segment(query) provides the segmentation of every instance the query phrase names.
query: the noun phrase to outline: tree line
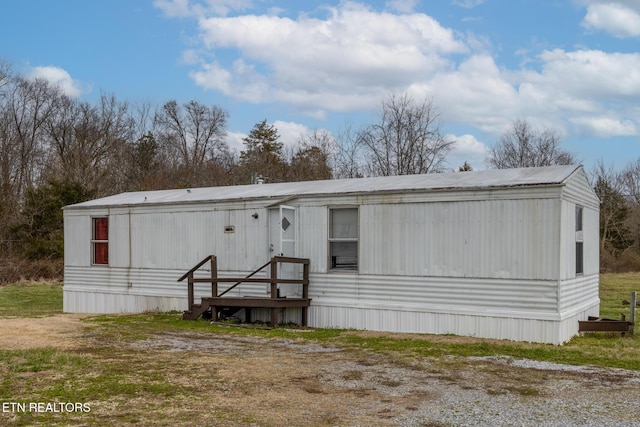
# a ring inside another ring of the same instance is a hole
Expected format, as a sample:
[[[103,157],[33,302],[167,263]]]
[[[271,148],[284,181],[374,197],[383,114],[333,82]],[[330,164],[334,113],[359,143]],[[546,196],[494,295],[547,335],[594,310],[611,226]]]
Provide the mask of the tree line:
[[[442,135],[439,111],[430,98],[416,100],[407,94],[390,94],[380,105],[376,121],[357,130],[348,127],[338,136],[323,130],[316,130],[284,144],[277,129],[265,119],[256,123],[243,140],[243,148],[235,151],[226,143],[228,112],[220,106],[204,104],[195,100],[181,104],[173,99],[158,105],[119,100],[114,95],[102,94],[94,104],[65,96],[60,88],[41,79],[30,79],[13,72],[9,63],[0,63],[0,231],[0,271],[7,280],[15,280],[14,275],[25,271],[25,265],[37,266],[32,275],[60,275],[63,252],[61,206],[127,191],[134,191],[273,182],[431,173],[452,170],[445,161],[456,143]],[[601,222],[601,250],[604,268],[640,269],[640,159],[619,173],[601,163],[591,175],[594,187],[602,201]],[[491,148],[486,164],[490,169],[579,163],[575,156],[562,148],[560,138],[554,130],[536,130],[525,120],[516,120]],[[474,168],[466,162],[456,170],[463,172]]]

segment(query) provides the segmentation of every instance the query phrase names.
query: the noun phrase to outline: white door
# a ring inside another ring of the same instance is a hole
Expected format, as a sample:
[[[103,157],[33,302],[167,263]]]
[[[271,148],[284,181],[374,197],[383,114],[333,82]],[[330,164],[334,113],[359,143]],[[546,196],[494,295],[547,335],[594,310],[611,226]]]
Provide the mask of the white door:
[[[292,257],[296,256],[297,225],[296,220],[296,207],[281,205],[278,208],[270,209],[269,213],[270,217],[270,257],[277,256]],[[278,276],[284,278],[298,278],[299,268],[297,264],[284,263],[279,265]],[[296,296],[300,293],[297,289],[298,285],[280,285],[280,296]]]

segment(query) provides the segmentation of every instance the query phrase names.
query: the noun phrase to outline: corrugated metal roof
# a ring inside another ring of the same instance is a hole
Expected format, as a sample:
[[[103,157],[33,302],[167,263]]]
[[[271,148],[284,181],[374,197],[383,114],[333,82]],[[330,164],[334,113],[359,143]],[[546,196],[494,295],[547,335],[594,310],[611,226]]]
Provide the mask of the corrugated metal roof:
[[[283,198],[301,196],[348,194],[453,189],[462,190],[551,184],[561,184],[575,171],[582,166],[569,165],[531,168],[506,169],[448,173],[347,179],[263,184],[151,191],[129,192],[67,206],[67,208],[83,208],[140,205],[168,204],[231,200],[249,200]]]

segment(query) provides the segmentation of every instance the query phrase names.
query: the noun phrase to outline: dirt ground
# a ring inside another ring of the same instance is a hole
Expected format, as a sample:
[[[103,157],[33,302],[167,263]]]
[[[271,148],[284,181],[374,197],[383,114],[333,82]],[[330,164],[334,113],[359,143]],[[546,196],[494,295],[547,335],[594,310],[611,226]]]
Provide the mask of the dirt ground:
[[[170,366],[180,361],[181,371],[162,373],[175,385],[197,382],[197,387],[211,396],[209,410],[213,417],[209,425],[278,426],[343,426],[370,425],[435,426],[532,425],[565,426],[640,425],[640,375],[630,371],[567,366],[497,357],[442,360],[419,359],[403,360],[389,356],[308,343],[301,340],[269,339],[184,331],[161,334],[126,344],[132,350],[140,349],[149,364],[164,361]],[[77,315],[58,315],[46,318],[22,319],[1,319],[0,324],[0,349],[19,349],[51,347],[63,349],[84,349],[100,345],[83,331],[85,326]],[[96,403],[95,411],[109,412],[105,401],[102,408]],[[223,415],[224,423],[216,423],[215,413]],[[179,406],[169,407],[168,412],[182,410]],[[188,407],[188,401],[177,404]]]
[[[82,327],[80,320],[83,315],[61,314],[55,316],[40,318],[10,318],[0,319],[0,349],[15,350],[21,350],[34,348],[49,347],[63,349],[67,349],[75,347]]]

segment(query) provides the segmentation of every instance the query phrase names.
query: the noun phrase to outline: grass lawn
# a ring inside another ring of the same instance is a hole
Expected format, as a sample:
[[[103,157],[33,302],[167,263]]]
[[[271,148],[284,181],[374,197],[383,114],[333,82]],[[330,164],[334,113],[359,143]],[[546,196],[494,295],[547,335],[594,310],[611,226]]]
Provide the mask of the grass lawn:
[[[601,316],[609,318],[619,319],[621,314],[624,314],[628,320],[630,313],[630,308],[629,304],[631,291],[638,292],[637,298],[640,299],[640,273],[624,273],[622,274],[603,274],[600,278],[600,296],[601,300],[600,311]]]
[[[63,296],[62,295],[62,283],[50,284],[36,283],[31,283],[13,284],[0,287],[0,318],[15,317],[43,317],[52,315],[62,313]]]

